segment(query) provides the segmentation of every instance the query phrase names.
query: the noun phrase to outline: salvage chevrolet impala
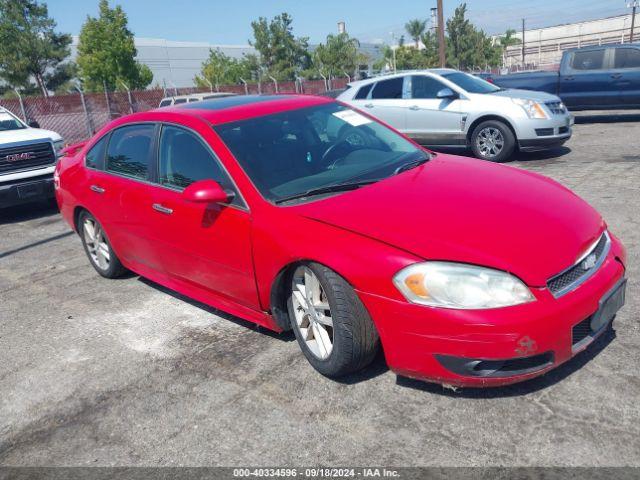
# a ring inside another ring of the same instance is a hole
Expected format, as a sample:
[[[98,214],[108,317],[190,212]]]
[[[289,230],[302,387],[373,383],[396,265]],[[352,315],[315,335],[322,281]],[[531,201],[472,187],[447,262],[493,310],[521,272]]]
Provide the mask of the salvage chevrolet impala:
[[[327,98],[279,95],[275,96],[240,96],[200,102],[122,117],[109,124],[77,152],[62,159],[55,173],[56,194],[63,216],[80,237],[92,266],[104,277],[114,278],[129,270],[190,297],[277,332],[293,329],[305,357],[322,374],[335,377],[365,368],[381,347],[389,367],[400,374],[451,385],[487,386],[511,383],[543,374],[585,349],[608,327],[625,298],[625,250],[598,213],[575,194],[548,178],[502,165],[429,152],[373,118]]]

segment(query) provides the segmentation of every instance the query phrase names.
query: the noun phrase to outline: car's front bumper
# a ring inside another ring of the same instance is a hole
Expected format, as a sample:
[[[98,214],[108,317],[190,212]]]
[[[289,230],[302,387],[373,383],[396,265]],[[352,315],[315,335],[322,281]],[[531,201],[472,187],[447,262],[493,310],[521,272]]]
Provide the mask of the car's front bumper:
[[[499,309],[475,311],[425,307],[374,295],[358,292],[378,328],[387,362],[391,369],[402,375],[457,386],[495,386],[519,382],[542,374],[562,364],[587,347],[603,330],[595,331],[586,341],[576,342],[574,329],[598,310],[600,300],[624,278],[624,250],[618,239],[612,238],[612,248],[598,272],[573,291],[557,299],[545,288],[532,288],[536,301],[521,305]],[[485,361],[476,371],[465,374],[470,362]],[[497,368],[498,374],[482,374]]]
[[[524,121],[520,121],[517,126],[518,146],[521,151],[534,151],[548,149],[560,146],[570,139],[572,135],[572,126],[575,120],[569,113],[564,115],[554,115],[549,119],[545,120],[531,119]]]
[[[47,173],[47,174],[0,183],[0,208],[6,208],[22,204],[53,198],[54,196],[54,188],[53,173]]]

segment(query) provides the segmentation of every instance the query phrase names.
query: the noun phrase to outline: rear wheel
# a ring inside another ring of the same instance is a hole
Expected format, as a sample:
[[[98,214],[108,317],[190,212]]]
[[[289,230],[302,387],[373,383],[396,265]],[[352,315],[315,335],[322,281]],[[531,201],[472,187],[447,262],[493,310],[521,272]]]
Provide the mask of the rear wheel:
[[[291,324],[304,355],[314,368],[325,376],[336,377],[362,369],[372,361],[379,347],[379,338],[374,325],[363,305],[353,289],[344,279],[328,268],[313,262],[298,267],[293,274],[288,305]]]
[[[122,264],[114,252],[101,224],[89,212],[85,211],[80,214],[78,221],[79,231],[85,251],[94,269],[102,276],[106,278],[117,278],[121,276],[126,272],[126,268]]]
[[[514,135],[510,128],[503,122],[495,120],[491,120],[480,123],[474,130],[471,137],[471,147],[475,156],[481,159],[496,162],[504,162],[508,160],[514,152],[516,144],[516,140]]]

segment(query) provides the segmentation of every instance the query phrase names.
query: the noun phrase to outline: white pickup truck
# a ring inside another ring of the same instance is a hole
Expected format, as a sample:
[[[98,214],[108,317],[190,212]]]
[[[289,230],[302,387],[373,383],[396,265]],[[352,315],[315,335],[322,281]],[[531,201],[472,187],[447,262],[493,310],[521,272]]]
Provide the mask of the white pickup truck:
[[[63,138],[55,132],[38,128],[37,122],[31,122],[27,125],[9,111],[0,106],[0,209],[24,203],[50,198],[54,197],[53,176],[56,162],[63,147]]]

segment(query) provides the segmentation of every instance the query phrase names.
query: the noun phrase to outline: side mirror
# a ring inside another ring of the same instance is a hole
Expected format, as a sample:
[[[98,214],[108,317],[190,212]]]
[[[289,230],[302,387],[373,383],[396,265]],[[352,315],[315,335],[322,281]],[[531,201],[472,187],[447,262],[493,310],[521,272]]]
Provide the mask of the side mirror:
[[[183,196],[185,200],[196,203],[226,203],[230,202],[234,195],[225,191],[220,185],[220,184],[213,180],[202,180],[193,183],[183,190]]]
[[[40,124],[35,120],[32,119],[27,122],[28,126],[32,128],[40,128]]]
[[[459,95],[449,88],[444,88],[437,92],[436,97],[440,99],[456,99],[460,96]]]

